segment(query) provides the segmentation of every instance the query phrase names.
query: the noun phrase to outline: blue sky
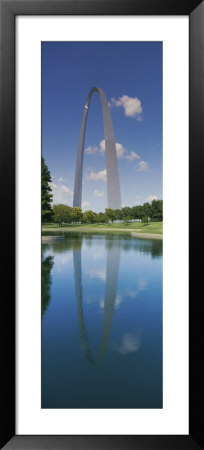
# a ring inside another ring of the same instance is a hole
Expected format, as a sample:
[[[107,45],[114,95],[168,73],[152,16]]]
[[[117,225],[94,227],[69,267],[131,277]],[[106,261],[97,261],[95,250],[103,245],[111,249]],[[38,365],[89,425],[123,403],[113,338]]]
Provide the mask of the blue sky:
[[[54,203],[65,203],[72,207],[77,150],[80,128],[85,102],[91,87],[96,86],[103,88],[110,105],[117,151],[122,203],[125,206],[133,206],[157,198],[162,199],[162,42],[42,42],[42,153],[51,173]],[[90,209],[98,212],[104,210],[107,206],[106,183],[106,172],[104,146],[103,122],[99,96],[94,92],[91,100],[88,114],[86,130],[83,176],[82,198],[83,210]]]

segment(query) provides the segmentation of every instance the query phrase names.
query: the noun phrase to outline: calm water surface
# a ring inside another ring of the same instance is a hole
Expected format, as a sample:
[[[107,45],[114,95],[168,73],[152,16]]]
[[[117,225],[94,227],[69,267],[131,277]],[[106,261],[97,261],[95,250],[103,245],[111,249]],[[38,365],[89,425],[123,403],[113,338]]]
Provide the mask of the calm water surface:
[[[124,236],[66,233],[63,240],[43,243],[42,248],[42,408],[162,408],[162,241],[146,239],[145,240]]]

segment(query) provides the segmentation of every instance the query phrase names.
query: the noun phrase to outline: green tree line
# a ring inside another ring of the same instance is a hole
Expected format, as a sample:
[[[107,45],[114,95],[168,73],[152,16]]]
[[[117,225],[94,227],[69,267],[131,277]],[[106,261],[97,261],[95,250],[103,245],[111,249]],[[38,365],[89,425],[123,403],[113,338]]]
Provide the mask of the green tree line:
[[[154,221],[154,222],[163,220],[163,215],[162,210],[163,204],[162,200],[154,200],[150,203],[146,203],[142,205],[130,207],[125,207],[120,210],[108,208],[105,209],[105,212],[101,212],[97,213],[91,210],[88,210],[83,213],[80,207],[71,207],[67,205],[63,204],[59,204],[53,205],[53,214],[52,221],[56,222],[60,227],[64,223],[105,223],[119,221],[125,222],[127,223],[133,221],[142,221],[143,223],[147,223],[150,221]]]
[[[42,158],[42,223],[56,222],[60,226],[64,223],[103,223],[119,221],[127,222],[134,221],[141,221],[144,223],[151,221],[157,222],[163,220],[163,200],[154,200],[150,203],[147,202],[141,205],[130,207],[126,206],[121,209],[116,209],[106,208],[104,212],[97,213],[91,210],[88,210],[83,213],[80,207],[73,207],[63,204],[54,204],[52,207],[52,190],[50,185],[51,177],[49,170],[45,163],[44,159]]]

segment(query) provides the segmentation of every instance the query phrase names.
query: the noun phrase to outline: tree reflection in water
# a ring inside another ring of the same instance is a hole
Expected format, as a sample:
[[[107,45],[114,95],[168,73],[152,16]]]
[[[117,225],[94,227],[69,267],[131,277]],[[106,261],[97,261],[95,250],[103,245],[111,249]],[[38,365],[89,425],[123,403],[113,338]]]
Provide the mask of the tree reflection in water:
[[[49,305],[50,301],[50,290],[52,281],[51,278],[51,271],[54,264],[54,257],[50,255],[46,257],[43,260],[43,254],[42,252],[42,256],[41,277],[41,313],[43,317],[43,315],[47,309]]]

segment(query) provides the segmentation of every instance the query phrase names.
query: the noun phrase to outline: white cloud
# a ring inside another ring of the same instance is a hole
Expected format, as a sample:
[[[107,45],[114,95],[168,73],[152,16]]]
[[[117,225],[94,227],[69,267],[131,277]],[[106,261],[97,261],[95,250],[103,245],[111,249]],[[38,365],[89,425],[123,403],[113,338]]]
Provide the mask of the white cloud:
[[[145,161],[140,161],[136,166],[137,170],[140,171],[147,171],[149,170],[149,166],[147,162]]]
[[[132,151],[128,151],[121,143],[117,143],[116,141],[116,148],[117,158],[120,159],[127,159],[128,161],[132,161],[135,159],[140,159],[140,157],[137,153]],[[104,155],[105,153],[105,140],[101,140],[101,141],[99,144],[99,146],[90,146],[85,149],[85,152],[88,154],[99,154]]]
[[[122,159],[122,158],[126,158],[126,154],[127,150],[124,148],[122,144],[118,143],[116,143],[116,148],[117,158]]]
[[[140,115],[142,113],[142,109],[141,100],[140,100],[136,97],[130,97],[127,95],[123,95],[117,99],[113,98],[111,100],[111,106],[119,107],[121,106],[124,108],[124,112],[126,116],[130,117],[134,117],[141,121],[142,119]]]
[[[135,152],[132,151],[130,152],[129,153],[126,157],[127,160],[132,161],[135,159],[140,159],[140,156]]]
[[[120,158],[124,158],[127,151],[123,146],[122,144],[118,143],[114,144],[116,145],[116,150],[117,156],[120,160]],[[105,140],[102,140],[99,145],[99,152],[102,154],[106,153],[105,152]]]
[[[62,182],[68,181],[66,180],[68,179],[61,177],[59,177],[57,181],[61,183]]]
[[[105,140],[102,140],[99,145],[99,150],[101,154],[104,154],[105,152]]]
[[[100,141],[102,142],[97,146],[95,145],[86,147],[85,152],[86,153],[90,155],[97,154],[101,153],[102,155],[105,151],[105,141]],[[100,144],[102,144],[104,142],[104,149],[100,147]]]
[[[96,154],[99,150],[99,148],[98,147],[94,145],[95,146],[89,146],[85,149],[85,153],[90,154]]]
[[[83,201],[82,203],[82,207],[86,207],[90,205],[90,202],[86,201]]]
[[[71,189],[65,185],[59,185],[54,183],[50,183],[51,189],[52,187],[53,200],[53,204],[57,204],[61,203],[66,204],[70,203],[71,200],[72,202],[73,194],[73,193]]]
[[[154,200],[158,200],[158,197],[155,195],[150,195],[147,197],[147,201],[150,203]]]
[[[106,169],[102,170],[98,172],[95,172],[91,171],[86,177],[87,180],[96,181],[100,180],[106,182],[107,180]]]
[[[94,197],[99,197],[100,198],[104,196],[104,191],[98,191],[96,188],[94,191]]]

